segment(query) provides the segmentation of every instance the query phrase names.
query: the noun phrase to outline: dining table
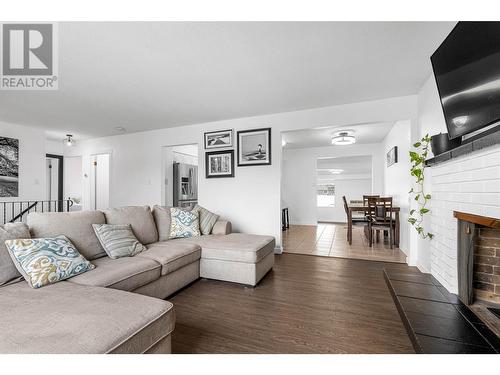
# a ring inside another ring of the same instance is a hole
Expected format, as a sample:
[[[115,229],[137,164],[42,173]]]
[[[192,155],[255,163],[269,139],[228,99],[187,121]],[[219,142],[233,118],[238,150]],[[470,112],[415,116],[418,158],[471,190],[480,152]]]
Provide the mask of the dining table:
[[[365,215],[368,213],[369,207],[360,203],[352,203],[352,202],[348,204],[348,231],[347,236],[349,245],[352,245],[352,231],[353,223],[352,219],[354,213],[361,213]],[[394,219],[395,223],[394,234],[394,245],[399,247],[400,227],[399,212],[400,214],[400,207],[393,206],[391,210],[391,215],[393,212],[395,216]]]

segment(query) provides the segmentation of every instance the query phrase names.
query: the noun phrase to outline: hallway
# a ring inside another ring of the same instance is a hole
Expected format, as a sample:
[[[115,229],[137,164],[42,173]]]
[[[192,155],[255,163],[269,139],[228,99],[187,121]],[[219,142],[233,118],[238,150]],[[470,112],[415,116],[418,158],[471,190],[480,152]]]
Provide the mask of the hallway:
[[[375,243],[373,247],[369,247],[368,240],[365,238],[362,227],[353,227],[353,244],[350,246],[347,242],[347,225],[340,223],[318,223],[318,226],[295,225],[291,225],[289,229],[283,233],[283,252],[288,253],[357,259],[401,263],[406,263],[406,256],[399,248],[395,247],[391,250],[386,240],[385,244],[382,237],[379,243]]]

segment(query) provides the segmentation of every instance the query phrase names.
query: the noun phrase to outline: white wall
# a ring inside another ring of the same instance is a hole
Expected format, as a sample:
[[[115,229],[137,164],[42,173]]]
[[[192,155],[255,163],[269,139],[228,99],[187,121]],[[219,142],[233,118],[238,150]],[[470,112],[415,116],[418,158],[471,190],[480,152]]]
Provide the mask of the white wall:
[[[333,146],[297,149],[285,149],[283,155],[285,162],[283,173],[283,202],[289,209],[290,223],[302,225],[316,225],[319,218],[316,202],[317,162],[318,158],[329,157],[372,156],[372,177],[371,184],[364,186],[356,192],[356,196],[370,193],[381,194],[383,190],[383,165],[384,161],[381,144],[354,144],[354,145],[338,147]],[[330,213],[331,221],[346,221],[342,217],[343,207],[341,203],[342,195],[336,189],[336,203],[337,209]],[[352,193],[347,192],[346,198],[351,200]],[[326,220],[324,215],[321,220]]]
[[[182,127],[108,137],[78,142],[74,148],[65,148],[66,155],[83,155],[84,168],[88,168],[87,160],[91,153],[111,152],[111,206],[151,204],[161,203],[164,183],[162,181],[162,147],[174,144],[199,143],[200,160],[204,160],[203,139],[203,132],[232,128],[236,131],[254,128],[272,127],[272,166],[236,167],[235,178],[205,179],[204,163],[200,163],[199,203],[231,220],[236,231],[274,235],[277,239],[277,245],[281,244],[280,184],[281,176],[281,132],[286,131],[325,126],[338,126],[363,123],[371,121],[384,122],[416,118],[416,96],[407,96],[381,100],[269,115],[214,122]],[[84,201],[88,200],[87,192],[89,188],[88,179],[84,186]],[[378,190],[382,190],[381,182]]]
[[[45,142],[46,153],[49,154],[59,155],[63,155],[64,149],[64,145],[62,140],[60,141],[55,140],[51,139],[46,139]]]
[[[363,195],[371,194],[372,186],[372,178],[346,179],[333,179],[332,182],[335,186],[335,207],[317,207],[317,220],[327,222],[348,222],[343,203],[343,196],[346,196],[346,200],[362,200]]]
[[[410,197],[408,193],[411,188],[410,163],[409,153],[411,140],[411,121],[398,121],[384,139],[383,142],[384,157],[393,147],[397,146],[398,150],[398,162],[388,167],[385,158],[383,171],[384,175],[384,195],[393,197],[394,206],[395,205],[400,207],[400,248],[406,255],[410,255],[410,228],[407,221],[408,219],[410,203]]]
[[[45,199],[46,183],[46,156],[46,141],[44,131],[33,128],[1,122],[0,123],[0,136],[19,139],[19,196],[10,198],[0,197],[0,201],[38,200]]]

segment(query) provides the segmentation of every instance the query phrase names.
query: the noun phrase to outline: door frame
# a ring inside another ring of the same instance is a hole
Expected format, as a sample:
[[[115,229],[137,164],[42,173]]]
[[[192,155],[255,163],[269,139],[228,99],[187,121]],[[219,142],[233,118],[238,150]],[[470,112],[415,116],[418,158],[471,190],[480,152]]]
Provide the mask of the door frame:
[[[64,191],[63,193],[64,181],[64,158],[62,155],[50,154],[46,154],[46,158],[58,159],[58,202],[58,210],[62,212],[63,202],[63,197]]]

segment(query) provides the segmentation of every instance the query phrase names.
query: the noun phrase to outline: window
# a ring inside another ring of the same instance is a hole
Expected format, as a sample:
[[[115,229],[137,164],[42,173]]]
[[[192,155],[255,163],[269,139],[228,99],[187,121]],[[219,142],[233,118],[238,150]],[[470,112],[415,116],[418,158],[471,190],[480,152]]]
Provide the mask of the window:
[[[335,185],[331,184],[320,184],[322,185],[317,185],[317,206],[320,207],[334,207],[335,205]]]

